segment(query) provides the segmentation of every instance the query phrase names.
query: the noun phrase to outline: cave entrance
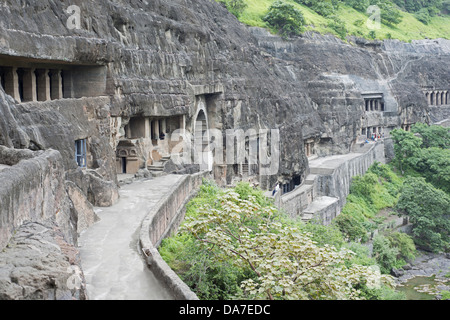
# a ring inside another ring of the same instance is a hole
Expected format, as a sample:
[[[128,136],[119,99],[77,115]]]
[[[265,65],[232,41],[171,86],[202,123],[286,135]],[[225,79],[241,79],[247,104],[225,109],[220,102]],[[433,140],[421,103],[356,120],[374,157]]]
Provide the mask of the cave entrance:
[[[207,118],[206,114],[203,109],[200,109],[196,118],[194,125],[194,163],[199,164],[201,170],[212,170],[212,165],[211,152],[208,151],[207,148],[209,144],[208,127]]]
[[[126,157],[122,157],[121,160],[122,173],[125,174],[127,173],[127,159]]]

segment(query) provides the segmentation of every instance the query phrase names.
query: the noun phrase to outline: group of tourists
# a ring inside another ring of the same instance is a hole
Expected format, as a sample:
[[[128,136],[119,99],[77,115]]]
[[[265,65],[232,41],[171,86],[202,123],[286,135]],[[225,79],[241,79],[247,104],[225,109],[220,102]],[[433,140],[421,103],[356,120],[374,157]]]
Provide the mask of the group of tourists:
[[[373,141],[376,141],[383,138],[384,140],[384,133],[382,134],[380,133],[376,134],[378,133],[373,133],[371,137],[372,142]]]

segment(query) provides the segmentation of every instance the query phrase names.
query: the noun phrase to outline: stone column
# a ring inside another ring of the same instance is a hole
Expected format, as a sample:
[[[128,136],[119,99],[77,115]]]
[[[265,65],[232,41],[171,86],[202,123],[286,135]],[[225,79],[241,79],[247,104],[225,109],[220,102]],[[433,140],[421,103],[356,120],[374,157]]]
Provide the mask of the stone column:
[[[131,126],[129,121],[128,126],[127,124],[125,128],[126,132],[126,138],[131,139],[132,139],[131,132]]]
[[[49,69],[38,69],[37,72],[37,100],[40,101],[47,101],[51,100],[50,83]]]
[[[431,106],[431,96],[430,92],[427,92],[426,95],[427,101],[429,106],[430,104]]]
[[[62,72],[61,70],[53,69],[54,70],[50,70],[51,74],[51,99],[53,100],[62,99],[63,97],[63,91],[62,76]]]
[[[184,134],[186,127],[186,117],[185,115],[181,115],[180,118],[180,128]]]
[[[35,70],[36,69],[33,68],[29,69],[24,69],[23,82],[23,93],[24,101],[37,101],[37,96],[36,79]]]
[[[5,92],[12,97],[17,101],[20,103],[21,101],[19,90],[19,78],[16,67],[10,67],[12,68],[7,68],[6,67],[4,76],[5,78],[4,83],[5,81]]]
[[[165,118],[161,120],[161,132],[165,134],[166,134],[167,123],[167,119]]]
[[[305,143],[305,148],[306,156],[309,157],[310,157],[311,153],[310,145],[309,143]]]
[[[144,122],[145,127],[144,132],[144,138],[150,138],[151,136],[151,126],[150,121],[148,117],[145,118],[145,124]]]
[[[159,140],[159,120],[154,120],[152,125],[153,129],[153,133],[155,138],[157,139],[155,140]]]

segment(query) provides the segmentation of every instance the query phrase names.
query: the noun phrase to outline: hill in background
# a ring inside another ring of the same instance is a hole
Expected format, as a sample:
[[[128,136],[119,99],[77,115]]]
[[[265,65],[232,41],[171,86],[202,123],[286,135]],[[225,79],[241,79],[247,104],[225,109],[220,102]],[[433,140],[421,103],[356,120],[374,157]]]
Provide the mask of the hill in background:
[[[315,31],[322,34],[331,33],[343,39],[347,36],[354,36],[372,39],[398,39],[402,41],[408,41],[427,38],[432,39],[441,38],[450,39],[450,1],[434,0],[360,0],[281,0],[301,11],[305,20],[305,31]],[[277,0],[217,0],[226,4],[230,11],[234,13],[240,21],[250,26],[264,27],[276,32],[276,30],[270,26],[263,19],[271,6]],[[375,12],[367,12],[367,8],[372,5],[376,5],[380,8],[381,26],[376,29],[371,29],[367,24],[368,17],[374,17]],[[233,10],[239,3],[244,4],[243,10]]]

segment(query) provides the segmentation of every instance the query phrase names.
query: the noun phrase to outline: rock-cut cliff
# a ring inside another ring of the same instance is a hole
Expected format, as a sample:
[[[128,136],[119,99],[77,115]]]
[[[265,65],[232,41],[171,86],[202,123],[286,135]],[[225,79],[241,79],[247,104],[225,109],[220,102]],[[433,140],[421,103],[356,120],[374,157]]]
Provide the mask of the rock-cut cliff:
[[[65,190],[73,221],[93,221],[91,206],[109,206],[118,199],[117,173],[128,173],[169,162],[163,170],[191,172],[194,168],[183,168],[168,161],[173,146],[161,137],[178,129],[185,129],[195,135],[198,125],[224,132],[228,129],[278,129],[280,133],[280,163],[278,172],[268,176],[260,176],[242,163],[214,165],[212,169],[217,180],[224,185],[251,175],[264,188],[270,189],[278,180],[288,189],[304,180],[309,173],[308,158],[333,154],[344,154],[373,130],[388,135],[390,130],[421,121],[425,122],[448,113],[439,111],[432,114],[428,92],[439,93],[441,110],[446,108],[441,97],[448,93],[450,76],[450,41],[441,39],[404,43],[394,40],[374,42],[353,38],[346,42],[329,35],[309,33],[293,39],[284,40],[261,29],[244,26],[218,2],[207,0],[99,0],[95,1],[5,0],[0,5],[0,144],[8,148],[29,149],[35,152],[52,149],[60,153],[66,183]],[[75,244],[77,228],[72,226],[73,239]]]

